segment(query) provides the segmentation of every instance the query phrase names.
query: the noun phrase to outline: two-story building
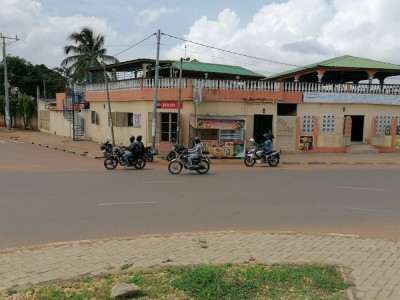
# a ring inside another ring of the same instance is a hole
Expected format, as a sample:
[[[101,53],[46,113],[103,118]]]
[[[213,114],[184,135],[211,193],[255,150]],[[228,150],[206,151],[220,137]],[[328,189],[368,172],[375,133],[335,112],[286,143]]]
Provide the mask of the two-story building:
[[[170,148],[170,140],[179,132],[182,143],[188,146],[195,135],[202,139],[204,150],[218,157],[230,157],[244,154],[245,141],[253,137],[260,140],[263,133],[271,129],[275,135],[274,148],[291,151],[342,152],[350,151],[356,145],[387,152],[400,151],[400,85],[385,83],[386,78],[400,75],[400,66],[351,56],[343,56],[289,71],[267,78],[260,74],[235,66],[202,63],[197,61],[160,61],[157,99],[155,103],[155,60],[141,59],[110,65],[105,68],[93,68],[88,70],[91,74],[82,91],[60,94],[55,105],[45,107],[44,103],[39,104],[39,126],[41,130],[68,136],[72,136],[101,141],[110,134],[109,110],[107,100],[110,100],[116,144],[126,144],[130,135],[143,135],[145,143],[150,144],[152,140],[152,116],[156,102],[156,148],[163,153]],[[181,81],[179,76],[182,69]]]

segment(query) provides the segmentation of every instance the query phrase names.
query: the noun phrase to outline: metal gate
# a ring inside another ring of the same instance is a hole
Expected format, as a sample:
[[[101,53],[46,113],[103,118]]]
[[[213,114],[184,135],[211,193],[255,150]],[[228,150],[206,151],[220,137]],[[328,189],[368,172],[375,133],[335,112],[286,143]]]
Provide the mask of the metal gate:
[[[296,121],[296,116],[278,116],[277,118],[277,122],[276,141],[274,147],[276,149],[287,149],[294,150],[295,148]]]

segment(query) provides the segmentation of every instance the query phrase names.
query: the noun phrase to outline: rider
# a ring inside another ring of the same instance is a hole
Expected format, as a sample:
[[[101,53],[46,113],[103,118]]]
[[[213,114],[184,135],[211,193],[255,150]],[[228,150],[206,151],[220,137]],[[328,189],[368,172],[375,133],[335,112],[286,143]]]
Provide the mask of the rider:
[[[194,146],[192,149],[188,149],[187,152],[187,153],[191,154],[188,158],[189,170],[192,170],[193,166],[192,160],[199,158],[202,156],[202,146],[200,142],[200,138],[199,137],[195,137],[194,140]]]
[[[263,144],[264,144],[264,154],[265,156],[270,154],[272,151],[272,135],[267,133],[268,134],[264,134],[264,136],[265,140]]]
[[[128,168],[129,164],[129,158],[132,157],[133,153],[137,147],[137,143],[135,143],[135,138],[136,137],[132,136],[128,139],[130,140],[130,145],[126,148],[127,152],[126,153],[125,152],[123,156],[125,163],[124,168]]]
[[[140,155],[144,153],[144,149],[145,149],[144,145],[142,141],[142,137],[143,136],[139,135],[136,140],[137,140],[136,147],[133,152],[134,155],[136,156]]]

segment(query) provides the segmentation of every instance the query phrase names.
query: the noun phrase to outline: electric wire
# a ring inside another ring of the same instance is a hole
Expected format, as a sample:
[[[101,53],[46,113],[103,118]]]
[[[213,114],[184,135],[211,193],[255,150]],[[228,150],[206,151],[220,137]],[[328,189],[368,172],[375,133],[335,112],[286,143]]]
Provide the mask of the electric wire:
[[[295,67],[302,67],[298,65],[297,65],[280,62],[257,57],[236,52],[215,47],[192,41],[177,37],[170,35],[166,33],[160,33],[163,35],[176,39],[205,47],[212,49],[218,50],[224,52],[236,55],[254,59],[265,61],[273,63],[278,64]]]
[[[117,53],[118,54],[111,55],[114,57],[119,56],[117,55],[121,54],[134,47],[145,41],[155,35],[157,34],[155,33],[151,35],[137,43],[129,47],[124,50]]]

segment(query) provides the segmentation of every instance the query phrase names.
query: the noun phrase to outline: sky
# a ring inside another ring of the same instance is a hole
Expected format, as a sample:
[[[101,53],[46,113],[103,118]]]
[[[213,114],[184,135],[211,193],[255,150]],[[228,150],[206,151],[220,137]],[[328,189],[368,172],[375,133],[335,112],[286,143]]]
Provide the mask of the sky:
[[[21,57],[34,64],[43,64],[50,68],[59,67],[64,58],[63,47],[73,43],[66,38],[73,32],[78,32],[86,26],[105,37],[105,46],[108,55],[116,56],[120,62],[140,58],[156,58],[156,31],[161,30],[160,59],[178,60],[184,56],[204,62],[241,66],[268,76],[300,66],[344,55],[351,55],[400,65],[400,5],[398,0],[217,0],[79,0],[0,0],[0,33],[8,37],[19,37],[18,43],[8,39],[7,54]],[[225,52],[214,48],[230,51]],[[211,46],[206,47],[197,44]]]

